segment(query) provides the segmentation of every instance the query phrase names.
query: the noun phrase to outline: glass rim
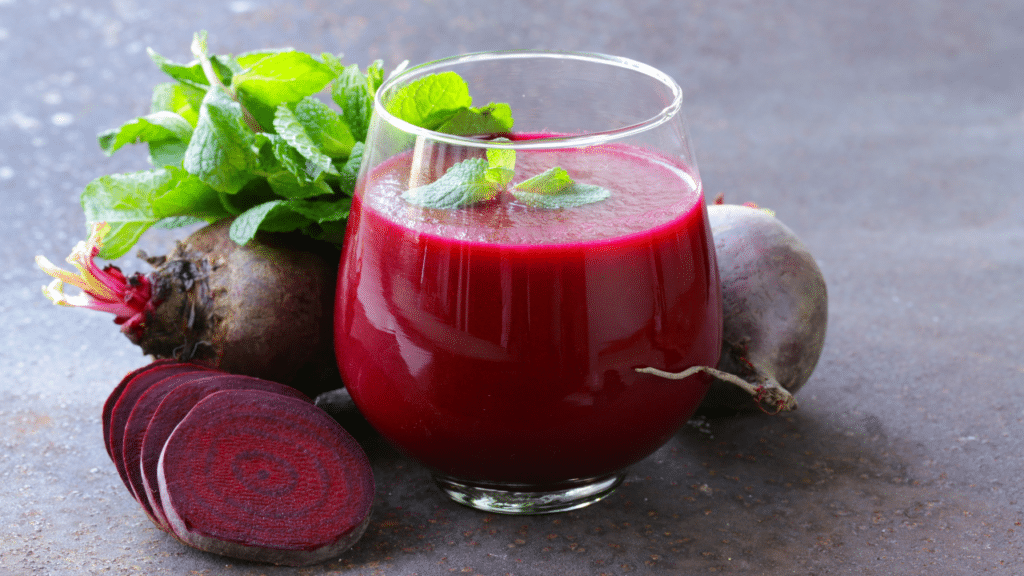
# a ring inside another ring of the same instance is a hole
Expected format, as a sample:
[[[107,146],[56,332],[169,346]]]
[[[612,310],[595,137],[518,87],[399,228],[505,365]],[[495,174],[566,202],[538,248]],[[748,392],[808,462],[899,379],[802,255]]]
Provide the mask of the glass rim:
[[[453,145],[486,148],[521,149],[543,149],[587,146],[606,143],[650,130],[670,120],[678,114],[682,107],[683,91],[672,77],[652,66],[629,58],[593,52],[544,50],[501,50],[469,53],[437,59],[393,72],[381,85],[373,96],[374,115],[379,115],[383,120],[406,133]],[[490,60],[518,60],[539,58],[566,59],[615,66],[640,73],[659,82],[670,90],[672,97],[671,102],[646,120],[615,129],[548,138],[513,141],[483,140],[468,136],[460,136],[434,131],[414,125],[393,115],[384,108],[382,95],[397,84],[407,79],[410,75],[425,76],[434,70],[452,67],[459,64]]]

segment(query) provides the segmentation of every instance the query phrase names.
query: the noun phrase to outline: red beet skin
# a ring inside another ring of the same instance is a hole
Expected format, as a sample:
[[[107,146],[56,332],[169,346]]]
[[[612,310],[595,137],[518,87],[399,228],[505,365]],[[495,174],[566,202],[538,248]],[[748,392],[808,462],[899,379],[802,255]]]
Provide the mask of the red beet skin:
[[[180,423],[167,440],[158,464],[159,491],[167,519],[177,537],[198,549],[248,560],[295,566],[314,564],[335,557],[355,543],[367,526],[374,493],[372,471],[364,452],[355,440],[321,409],[301,400],[261,391],[227,390],[211,394],[197,404]]]
[[[128,433],[126,429],[125,452],[126,468],[133,468],[140,473],[141,488],[137,495],[138,500],[151,514],[156,523],[169,530],[159,493],[157,468],[160,455],[167,439],[174,429],[195,405],[205,397],[222,390],[237,389],[261,390],[295,398],[311,403],[310,399],[296,389],[282,384],[249,376],[222,374],[212,372],[210,376],[181,383],[159,400],[159,404],[151,406],[153,410],[142,432],[137,453],[133,454],[128,448],[133,444],[127,438]],[[146,392],[133,413],[140,410],[143,401],[150,393]],[[134,486],[135,478],[130,475]],[[130,419],[129,430],[133,427]],[[128,461],[134,457],[134,462]]]

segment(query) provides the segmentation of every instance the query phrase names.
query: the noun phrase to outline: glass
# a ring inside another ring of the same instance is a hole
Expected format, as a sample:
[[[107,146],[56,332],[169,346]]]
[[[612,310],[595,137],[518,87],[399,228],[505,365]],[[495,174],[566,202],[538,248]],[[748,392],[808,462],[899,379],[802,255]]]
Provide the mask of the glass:
[[[342,255],[335,321],[336,352],[345,385],[365,418],[395,446],[432,469],[436,483],[451,499],[479,509],[516,515],[576,509],[605,497],[621,483],[628,467],[661,447],[694,412],[711,382],[702,373],[677,382],[635,372],[644,365],[677,372],[694,365],[716,366],[723,327],[718,275],[700,180],[681,111],[682,91],[670,77],[642,63],[600,54],[550,52],[501,52],[464,55],[410,68],[387,80],[378,91]],[[456,136],[416,127],[387,112],[402,88],[428,75],[451,71],[465,79],[475,106],[508,102],[515,122],[511,133]],[[514,176],[507,185],[494,184],[493,195],[459,208],[416,202],[408,191],[435,182],[468,158],[487,164],[488,151],[515,152]],[[543,207],[527,201],[516,185],[557,165],[577,183],[607,191],[607,196],[578,206]]]

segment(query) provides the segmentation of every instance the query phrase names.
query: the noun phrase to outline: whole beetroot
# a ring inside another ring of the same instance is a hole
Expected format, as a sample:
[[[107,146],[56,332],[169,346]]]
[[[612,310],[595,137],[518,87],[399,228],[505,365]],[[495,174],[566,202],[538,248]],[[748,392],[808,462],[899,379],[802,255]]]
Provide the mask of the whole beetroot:
[[[298,236],[261,234],[242,247],[228,237],[231,220],[222,220],[198,230],[182,242],[167,256],[147,258],[156,268],[152,272],[125,277],[115,265],[100,268],[93,262],[108,227],[97,225],[88,241],[79,245],[67,260],[81,270],[79,276],[59,269],[40,256],[37,263],[57,279],[43,290],[57,304],[86,307],[115,313],[115,321],[130,340],[155,358],[174,358],[233,373],[249,375],[288,384],[311,396],[341,386],[334,358],[332,341],[333,301],[338,259],[338,249]],[[83,293],[73,297],[63,293],[63,281],[81,287]]]
[[[827,290],[825,281],[813,257],[801,240],[769,211],[750,205],[725,205],[719,200],[707,209],[716,251],[723,301],[723,340],[720,360],[716,368],[697,366],[676,375],[648,367],[639,370],[679,380],[697,371],[707,372],[716,377],[697,414],[723,415],[760,409],[771,412],[796,409],[795,393],[806,383],[816,366],[823,348],[827,322]]]

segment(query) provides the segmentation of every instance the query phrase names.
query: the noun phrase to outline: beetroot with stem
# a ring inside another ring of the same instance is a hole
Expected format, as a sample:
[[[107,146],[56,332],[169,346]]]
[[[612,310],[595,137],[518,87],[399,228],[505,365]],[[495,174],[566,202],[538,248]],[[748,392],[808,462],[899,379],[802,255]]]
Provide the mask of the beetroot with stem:
[[[77,246],[68,260],[79,269],[79,275],[65,271],[37,256],[39,266],[57,279],[43,290],[55,303],[111,312],[129,339],[155,358],[172,358],[226,371],[259,377],[295,386],[311,397],[340,386],[332,343],[333,301],[339,253],[336,247],[298,235],[262,234],[243,247],[229,239],[230,218],[202,228],[177,245],[171,255],[147,259],[157,268],[148,274],[136,273],[126,278],[113,264],[102,269],[93,262],[110,227],[102,223],[95,226],[89,239]],[[63,292],[64,282],[82,288],[82,294],[70,297]]]
[[[827,287],[820,270],[810,252],[798,237],[769,211],[751,205],[723,205],[720,198],[707,209],[715,245],[723,298],[723,347],[717,368],[696,367],[682,373],[670,374],[651,368],[640,370],[669,378],[682,378],[695,371],[709,372],[715,379],[697,414],[722,415],[760,409],[771,412],[796,409],[795,393],[805,384],[816,366],[823,348],[827,322]]]
[[[151,406],[152,411],[143,430],[137,453],[133,453],[130,448],[134,444],[125,438],[125,465],[130,470],[133,466],[140,473],[141,491],[137,488],[139,503],[150,512],[157,523],[169,531],[159,494],[157,467],[160,455],[167,439],[178,424],[198,402],[209,395],[222,390],[237,389],[261,390],[312,402],[309,398],[294,388],[271,381],[240,375],[216,374],[184,382],[159,399],[159,404]],[[138,411],[146,397],[139,400]],[[130,433],[126,428],[126,436]]]
[[[365,454],[355,440],[321,409],[300,400],[262,391],[227,390],[214,393],[198,402],[167,439],[157,467],[160,496],[168,522],[179,539],[199,549],[248,560],[296,566],[319,563],[339,555],[359,538],[367,526],[374,492],[373,474]]]

